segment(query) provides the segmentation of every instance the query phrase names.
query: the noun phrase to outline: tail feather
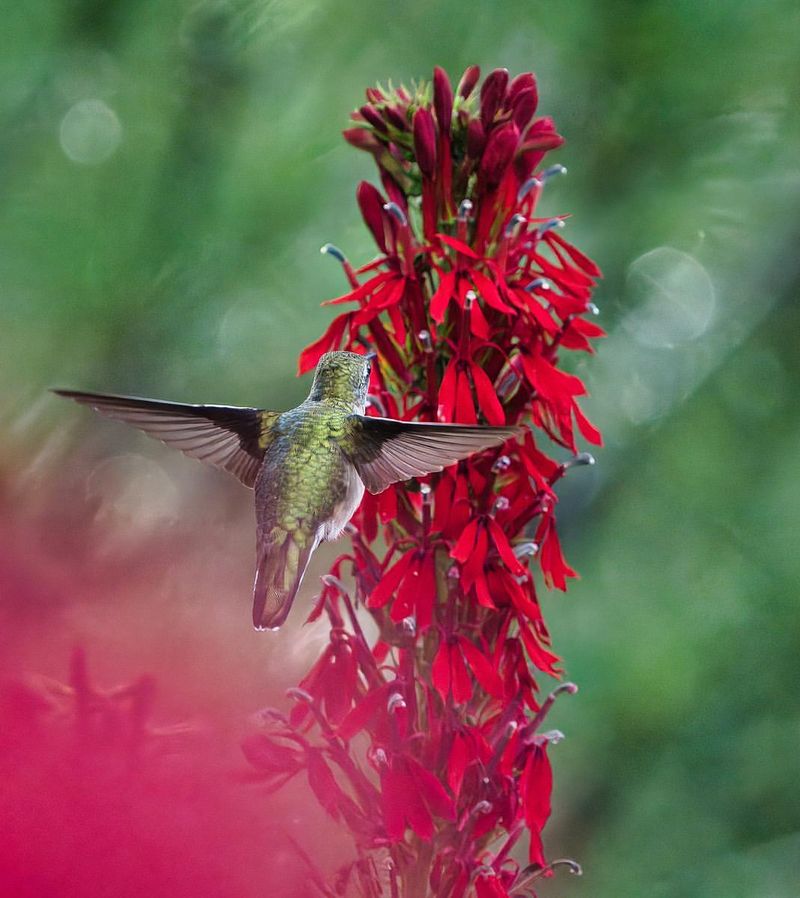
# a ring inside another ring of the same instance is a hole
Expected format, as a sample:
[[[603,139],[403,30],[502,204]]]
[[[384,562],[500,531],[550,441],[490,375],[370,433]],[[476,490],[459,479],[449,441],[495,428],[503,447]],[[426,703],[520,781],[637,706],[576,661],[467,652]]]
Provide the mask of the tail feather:
[[[254,586],[253,605],[253,622],[256,629],[261,630],[266,629],[277,630],[286,620],[302,581],[311,556],[318,543],[318,539],[310,539],[302,545],[294,534],[286,533],[281,541],[272,541],[260,546]]]

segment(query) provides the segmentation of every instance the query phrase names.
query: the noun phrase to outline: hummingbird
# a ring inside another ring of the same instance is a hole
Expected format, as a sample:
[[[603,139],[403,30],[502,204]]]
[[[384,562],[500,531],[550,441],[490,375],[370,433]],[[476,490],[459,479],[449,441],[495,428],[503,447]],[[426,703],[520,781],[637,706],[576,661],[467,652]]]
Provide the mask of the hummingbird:
[[[372,357],[336,350],[320,357],[308,398],[295,408],[282,412],[249,407],[186,404],[135,397],[57,389],[52,392],[87,406],[104,415],[127,423],[187,455],[230,472],[254,492],[257,527],[257,558],[253,597],[253,623],[256,629],[278,629],[287,618],[312,555],[321,542],[337,539],[358,507],[366,490],[378,495],[392,483],[427,475],[520,434],[522,429],[512,426],[482,426],[413,422],[365,415]]]

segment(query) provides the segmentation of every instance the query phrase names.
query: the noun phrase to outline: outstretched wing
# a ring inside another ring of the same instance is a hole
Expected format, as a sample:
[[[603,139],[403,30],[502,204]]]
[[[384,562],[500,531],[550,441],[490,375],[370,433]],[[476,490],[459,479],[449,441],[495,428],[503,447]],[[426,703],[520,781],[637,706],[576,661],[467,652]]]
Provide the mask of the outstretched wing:
[[[355,467],[369,493],[380,493],[392,483],[438,471],[483,449],[500,445],[509,439],[522,433],[522,427],[489,427],[400,421],[392,419],[354,415],[349,418],[350,432],[343,442],[343,450]]]
[[[193,405],[131,397],[56,389],[55,393],[92,408],[102,414],[137,427],[148,435],[180,450],[187,455],[230,472],[245,485],[252,488],[270,437],[270,429],[279,414],[259,409],[211,405]]]

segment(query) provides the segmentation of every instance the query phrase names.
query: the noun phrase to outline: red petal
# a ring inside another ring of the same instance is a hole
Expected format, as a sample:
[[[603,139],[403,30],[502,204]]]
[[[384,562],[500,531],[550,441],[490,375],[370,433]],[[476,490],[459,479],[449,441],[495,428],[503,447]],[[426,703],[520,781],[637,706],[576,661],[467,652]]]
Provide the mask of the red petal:
[[[587,338],[593,339],[602,338],[607,336],[607,332],[602,328],[593,322],[582,318],[574,318],[571,322],[570,326]]]
[[[484,691],[496,698],[502,698],[504,693],[501,680],[489,661],[474,644],[464,637],[459,637],[459,644],[474,674]]]
[[[479,582],[484,576],[484,571],[489,543],[489,537],[486,528],[481,526],[478,531],[474,548],[469,557],[462,567],[461,583],[465,592],[469,590],[473,584]]]
[[[454,645],[450,653],[451,671],[451,684],[453,699],[456,704],[461,704],[467,702],[472,696],[473,688],[465,662],[461,650]]]
[[[444,701],[446,701],[450,691],[451,679],[451,668],[450,659],[451,647],[447,640],[442,640],[436,655],[432,664],[431,671],[433,685],[439,693]]]
[[[488,422],[493,425],[505,425],[505,415],[501,404],[496,394],[492,383],[485,371],[473,361],[470,365],[473,381],[475,387],[479,405]]]
[[[453,294],[455,286],[455,271],[450,271],[441,275],[439,285],[431,300],[429,310],[432,319],[437,323],[442,323],[447,306]]]
[[[599,267],[593,261],[558,234],[554,232],[548,232],[548,238],[563,248],[573,261],[584,271],[593,277],[601,277],[602,273]]]
[[[340,819],[340,809],[341,800],[346,797],[337,783],[331,771],[318,750],[310,750],[307,755],[307,773],[310,786],[320,804],[335,821]]]
[[[470,382],[465,370],[463,364],[457,365],[456,376],[455,407],[455,420],[461,423],[470,424],[477,424],[477,417],[474,404]]]
[[[488,518],[488,527],[494,543],[501,558],[511,573],[517,576],[522,576],[527,572],[514,553],[507,536],[497,522],[492,518]]]
[[[473,270],[470,275],[480,297],[490,306],[498,310],[507,314],[513,314],[514,310],[503,301],[493,281],[487,276],[481,272]]]
[[[598,446],[603,446],[603,440],[600,432],[586,417],[576,402],[573,409],[577,425],[581,433],[588,442]]]
[[[390,612],[390,618],[396,623],[415,614],[415,602],[419,587],[419,573],[420,559],[416,555],[416,550],[411,553],[415,556],[410,566],[403,576]]]
[[[383,607],[389,600],[397,588],[412,560],[414,555],[414,550],[408,550],[393,567],[383,573],[380,581],[367,599],[367,607],[374,608]]]
[[[540,645],[535,636],[526,624],[524,619],[518,617],[519,631],[525,648],[532,663],[540,670],[552,676],[557,676],[558,674],[556,666],[560,659],[555,655]]]
[[[441,242],[470,258],[478,260],[481,257],[465,243],[457,239],[445,234],[437,233],[436,236],[439,240]]]
[[[437,414],[437,418],[441,421],[452,421],[455,407],[457,380],[457,360],[454,356],[448,363],[446,368],[439,388]]]
[[[444,819],[453,820],[455,816],[455,812],[452,799],[447,793],[438,778],[415,760],[409,757],[404,760],[412,777],[416,782],[419,793],[434,815]]]
[[[488,341],[491,333],[488,323],[485,317],[480,303],[474,303],[469,311],[470,319],[470,329],[473,334],[480,339]]]
[[[346,716],[337,730],[340,737],[347,741],[367,726],[377,715],[379,710],[386,707],[389,690],[394,684],[389,682],[373,690],[361,699]]]
[[[550,526],[543,544],[540,557],[540,563],[547,585],[566,592],[566,577],[577,577],[577,573],[568,565],[564,558],[555,526]]]
[[[546,861],[543,855],[540,834],[551,813],[552,770],[544,746],[534,745],[520,779],[520,788],[526,824],[531,832],[530,861],[544,866]]]
[[[448,785],[457,799],[460,793],[466,768],[473,758],[466,737],[462,734],[457,732],[454,736],[447,764],[447,771]]]
[[[416,618],[417,631],[423,632],[431,625],[433,614],[433,609],[437,593],[435,562],[433,554],[429,552],[424,555],[417,577]]]
[[[475,541],[477,531],[479,524],[478,519],[472,519],[464,530],[450,553],[451,557],[463,563],[471,556]]]
[[[327,300],[321,304],[324,306],[344,303],[350,301],[357,301],[372,293],[380,285],[394,276],[389,272],[381,272],[348,293],[342,295],[333,299]]]
[[[533,356],[523,355],[523,364],[532,384],[542,396],[553,401],[560,401],[569,400],[572,396],[584,394],[586,390],[581,380],[577,377],[560,370],[538,354]]]
[[[387,835],[391,841],[400,841],[404,837],[406,818],[406,806],[405,797],[408,786],[408,778],[398,774],[388,768],[381,770],[381,804]]]
[[[497,608],[492,598],[486,577],[480,575],[475,577],[473,582],[478,603],[482,606],[494,610]]]

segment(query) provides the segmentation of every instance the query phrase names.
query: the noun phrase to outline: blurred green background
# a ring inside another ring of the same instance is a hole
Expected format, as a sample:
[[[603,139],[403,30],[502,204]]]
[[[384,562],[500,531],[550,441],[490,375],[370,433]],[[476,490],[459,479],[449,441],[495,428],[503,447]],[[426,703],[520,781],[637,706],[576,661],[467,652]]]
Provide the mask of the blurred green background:
[[[611,337],[578,366],[593,395],[588,409],[608,440],[593,469],[576,469],[564,483],[561,528],[570,559],[584,577],[568,594],[543,597],[556,646],[581,693],[559,704],[551,719],[569,738],[555,749],[554,817],[545,837],[549,856],[575,856],[586,869],[583,879],[556,878],[544,891],[567,898],[795,898],[800,892],[800,553],[797,549],[800,453],[798,336],[800,332],[800,9],[795,2],[578,0],[568,3],[275,0],[191,2],[29,2],[4,9],[0,79],[0,407],[4,428],[0,453],[5,619],[59,621],[54,638],[66,647],[75,633],[110,640],[109,658],[133,628],[142,659],[156,668],[165,643],[199,667],[207,653],[236,662],[239,679],[207,685],[227,708],[226,690],[240,689],[242,708],[255,708],[264,678],[287,687],[307,665],[323,634],[297,635],[288,667],[286,649],[247,631],[252,535],[248,497],[240,489],[116,425],[99,421],[46,395],[46,386],[61,385],[199,401],[284,407],[299,401],[308,386],[293,377],[298,350],[321,333],[331,313],[318,302],[344,291],[340,268],[317,249],[330,239],[359,264],[373,254],[352,195],[358,179],[374,177],[370,160],[340,140],[348,114],[375,80],[425,78],[438,63],[456,78],[468,63],[538,73],[543,112],[554,116],[568,144],[555,156],[570,172],[547,187],[545,213],[573,212],[567,236],[600,262],[606,276],[595,298]],[[117,592],[151,546],[167,544],[172,561],[149,579],[147,614],[169,633],[148,656],[139,603],[119,617]],[[58,585],[72,563],[74,578],[88,579],[84,610],[64,609]],[[42,632],[33,626],[4,646],[21,663],[30,663]],[[239,594],[239,606],[219,604],[222,589]]]

